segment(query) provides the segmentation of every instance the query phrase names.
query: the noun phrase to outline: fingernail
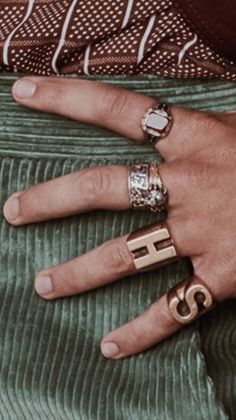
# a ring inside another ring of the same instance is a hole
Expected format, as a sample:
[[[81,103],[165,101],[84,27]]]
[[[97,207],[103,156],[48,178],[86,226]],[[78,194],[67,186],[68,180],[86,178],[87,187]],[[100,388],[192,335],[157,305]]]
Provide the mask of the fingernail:
[[[3,210],[5,218],[9,221],[13,221],[19,217],[20,211],[20,206],[19,199],[16,197],[10,197],[6,202]]]
[[[24,99],[31,98],[34,94],[36,90],[37,86],[36,83],[30,80],[24,79],[20,79],[14,84],[13,89],[13,95],[18,97],[19,98]]]
[[[101,345],[101,350],[104,356],[108,358],[114,357],[118,355],[120,352],[119,348],[116,343],[112,342],[107,342]]]
[[[53,291],[53,285],[51,277],[47,275],[42,275],[37,277],[36,276],[35,284],[35,288],[38,294],[43,296],[47,295]]]

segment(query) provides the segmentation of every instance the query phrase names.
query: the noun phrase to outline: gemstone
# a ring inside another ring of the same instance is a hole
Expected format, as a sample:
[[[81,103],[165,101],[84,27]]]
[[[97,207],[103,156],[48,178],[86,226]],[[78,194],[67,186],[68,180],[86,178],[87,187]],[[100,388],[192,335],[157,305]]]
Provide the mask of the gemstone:
[[[147,122],[147,127],[148,129],[161,130],[161,131],[165,129],[168,124],[168,119],[165,117],[156,113],[157,112],[151,112],[149,115]]]
[[[166,195],[160,190],[153,190],[149,192],[147,199],[148,205],[153,208],[161,208],[166,202]]]

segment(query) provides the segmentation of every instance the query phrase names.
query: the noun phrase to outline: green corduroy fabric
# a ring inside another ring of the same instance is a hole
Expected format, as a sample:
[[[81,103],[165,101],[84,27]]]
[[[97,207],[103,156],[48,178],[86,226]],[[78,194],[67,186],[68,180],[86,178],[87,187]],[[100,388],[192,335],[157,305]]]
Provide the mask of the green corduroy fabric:
[[[110,330],[136,316],[189,272],[189,261],[183,260],[151,272],[134,276],[79,296],[50,302],[43,301],[34,293],[33,280],[36,272],[44,267],[61,262],[81,254],[106,240],[152,222],[157,217],[146,213],[96,211],[59,220],[17,228],[9,226],[1,215],[0,240],[0,413],[1,419],[153,420],[222,420],[236,418],[236,356],[235,352],[236,338],[235,302],[224,304],[207,315],[199,322],[187,328],[164,342],[141,354],[119,361],[106,360],[100,353],[99,344],[102,337]],[[58,117],[34,112],[15,104],[11,98],[10,89],[15,77],[3,74],[0,78],[0,179],[1,208],[9,193],[86,166],[156,159],[150,147],[133,143],[105,130],[87,126]],[[150,77],[129,79],[123,77],[103,80],[103,81],[155,96],[169,102],[202,109],[217,110],[236,108],[236,86],[232,84],[171,81]]]

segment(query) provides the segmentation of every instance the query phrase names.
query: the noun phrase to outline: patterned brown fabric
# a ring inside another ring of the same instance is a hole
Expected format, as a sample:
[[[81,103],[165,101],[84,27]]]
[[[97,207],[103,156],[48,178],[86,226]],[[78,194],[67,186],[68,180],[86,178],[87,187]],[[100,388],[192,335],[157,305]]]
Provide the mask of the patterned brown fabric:
[[[236,64],[220,56],[205,43],[198,34],[193,32],[173,2],[168,0],[63,0],[1,0],[0,7],[0,71],[26,72],[44,75],[72,73],[83,74],[153,74],[171,77],[202,78],[217,78],[231,80],[236,80]]]

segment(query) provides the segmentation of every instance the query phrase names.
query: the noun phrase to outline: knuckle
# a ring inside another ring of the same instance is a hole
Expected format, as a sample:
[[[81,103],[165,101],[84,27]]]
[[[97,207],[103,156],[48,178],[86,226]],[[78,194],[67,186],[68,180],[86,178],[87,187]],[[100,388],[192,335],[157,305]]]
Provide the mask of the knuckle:
[[[101,108],[99,112],[100,119],[101,117],[104,123],[106,120],[111,119],[117,119],[117,116],[124,115],[127,109],[129,99],[129,95],[125,92],[121,90],[118,90],[114,89],[110,91],[105,93],[102,100],[103,106],[101,107],[102,109],[102,116],[101,113]]]
[[[110,189],[112,181],[111,178],[111,172],[109,167],[98,167],[96,170],[96,176],[99,193],[106,194]]]
[[[161,309],[158,301],[156,301],[148,309],[150,313],[150,319],[153,319],[154,324],[163,325],[163,326],[170,322],[171,318],[171,316],[168,305],[163,306],[162,304]]]
[[[108,248],[109,256],[110,254],[109,262],[111,271],[114,272],[121,274],[127,274],[131,272],[134,268],[132,255],[131,255],[129,250],[125,243],[118,240],[112,240],[103,245]]]
[[[116,92],[116,93],[113,98],[110,105],[110,111],[112,116],[121,115],[123,115],[127,108],[128,102],[128,97],[126,93],[121,91],[122,92]]]
[[[95,203],[99,204],[100,197],[107,193],[110,189],[111,183],[111,177],[109,169],[105,167],[98,167],[85,170],[83,174],[79,174],[77,179],[79,184],[79,188],[82,194],[84,200],[89,204]]]

